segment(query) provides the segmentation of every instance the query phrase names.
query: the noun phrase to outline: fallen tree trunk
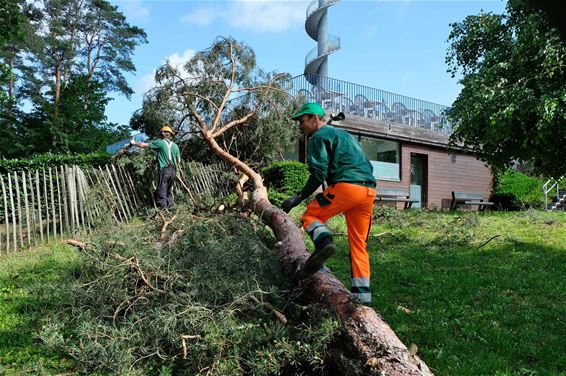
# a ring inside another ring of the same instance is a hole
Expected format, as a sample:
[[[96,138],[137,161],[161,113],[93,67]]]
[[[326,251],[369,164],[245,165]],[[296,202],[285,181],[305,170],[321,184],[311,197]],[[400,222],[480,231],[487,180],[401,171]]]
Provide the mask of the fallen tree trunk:
[[[334,358],[341,374],[348,375],[385,375],[389,376],[400,375],[432,375],[431,371],[419,357],[409,351],[389,326],[372,308],[355,303],[351,294],[335,276],[328,271],[319,272],[311,276],[299,276],[297,271],[304,263],[310,254],[306,250],[301,231],[289,216],[268,201],[265,187],[256,185],[252,197],[251,208],[273,231],[277,240],[276,248],[285,274],[294,278],[305,295],[311,300],[326,306],[335,311],[342,323],[345,339],[346,351]]]
[[[371,308],[354,303],[353,297],[340,281],[330,273],[319,272],[314,275],[298,279],[297,283],[312,301],[316,301],[334,310],[342,322],[345,339],[350,348],[333,358],[342,375],[385,375],[390,376],[433,375],[427,366],[400,341],[386,322]],[[244,115],[223,123],[222,113],[236,81],[237,56],[230,52],[228,62],[233,68],[221,103],[212,103],[216,109],[216,115],[209,125],[194,106],[190,108],[191,115],[204,141],[215,154],[248,178],[253,188],[251,199],[241,188],[238,193],[240,202],[260,217],[273,231],[278,241],[276,248],[284,271],[289,277],[296,278],[298,268],[303,265],[309,255],[304,244],[302,233],[289,216],[269,202],[266,188],[260,175],[241,160],[219,145],[216,138],[222,136],[227,130],[244,124],[257,114],[262,106],[263,94],[281,89],[274,86],[275,78],[266,85],[254,88],[245,87],[247,92],[255,92],[262,99]],[[226,52],[238,47],[230,43]],[[273,104],[269,99],[266,103]]]

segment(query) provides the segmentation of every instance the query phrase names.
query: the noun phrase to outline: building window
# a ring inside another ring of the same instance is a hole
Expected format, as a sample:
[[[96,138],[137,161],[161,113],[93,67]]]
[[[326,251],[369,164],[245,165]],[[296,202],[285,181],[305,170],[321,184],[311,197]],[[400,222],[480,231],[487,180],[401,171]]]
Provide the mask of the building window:
[[[400,143],[395,141],[385,140],[375,138],[363,137],[359,137],[362,149],[372,164],[374,169],[373,173],[376,179],[383,180],[400,181]]]

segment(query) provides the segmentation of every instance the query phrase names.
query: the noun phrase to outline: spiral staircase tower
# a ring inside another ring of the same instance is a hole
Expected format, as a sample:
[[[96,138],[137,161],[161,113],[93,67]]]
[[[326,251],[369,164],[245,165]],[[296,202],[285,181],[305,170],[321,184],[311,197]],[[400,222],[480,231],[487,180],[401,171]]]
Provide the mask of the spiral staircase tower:
[[[328,34],[328,30],[327,11],[329,7],[339,2],[339,0],[313,0],[307,8],[306,15],[305,28],[307,33],[313,40],[317,41],[318,46],[314,48],[306,55],[304,72],[307,79],[312,85],[319,86],[318,77],[328,77],[328,55],[337,51],[340,49],[340,41],[339,37]]]

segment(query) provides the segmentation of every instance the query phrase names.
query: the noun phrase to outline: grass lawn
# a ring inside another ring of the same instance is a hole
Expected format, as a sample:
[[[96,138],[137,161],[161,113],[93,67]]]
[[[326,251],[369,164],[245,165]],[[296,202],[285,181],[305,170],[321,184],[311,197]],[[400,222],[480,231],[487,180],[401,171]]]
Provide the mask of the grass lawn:
[[[41,325],[41,320],[51,310],[56,308],[56,286],[67,278],[72,278],[75,270],[79,267],[80,261],[74,249],[69,246],[53,244],[28,251],[23,251],[0,257],[0,375],[49,375],[64,374],[73,368],[72,362],[63,355],[48,350],[36,336]],[[34,293],[29,293],[32,288]]]
[[[377,209],[378,224],[374,225],[368,247],[371,259],[373,306],[388,321],[405,345],[416,344],[427,365],[438,375],[566,375],[566,213],[528,212],[505,213],[398,211]],[[349,288],[350,269],[346,236],[337,236],[336,241],[340,251],[327,264]],[[345,234],[344,218],[335,218],[329,224],[336,232]]]
[[[416,344],[420,355],[436,375],[522,375],[527,376],[566,375],[566,214],[530,211],[514,213],[490,212],[431,212],[416,210],[399,211],[379,209],[375,212],[378,222],[373,228],[368,247],[372,264],[373,307],[388,321],[405,345]],[[48,350],[36,336],[44,318],[55,310],[59,300],[57,289],[79,273],[81,261],[75,250],[69,246],[53,244],[47,246],[0,257],[0,375],[73,375],[73,362],[63,354]],[[330,220],[329,226],[338,234],[335,238],[340,250],[327,264],[344,283],[349,287],[350,269],[345,224],[342,216]],[[292,215],[299,216],[301,208],[293,209]]]

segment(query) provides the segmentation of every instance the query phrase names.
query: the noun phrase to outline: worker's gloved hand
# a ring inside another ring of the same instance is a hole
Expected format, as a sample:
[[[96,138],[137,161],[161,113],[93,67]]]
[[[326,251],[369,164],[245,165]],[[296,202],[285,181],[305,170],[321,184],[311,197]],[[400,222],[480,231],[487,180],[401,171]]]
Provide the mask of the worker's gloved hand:
[[[288,199],[283,203],[281,207],[284,212],[289,213],[289,212],[292,208],[296,206],[302,201],[298,195],[294,195]]]

